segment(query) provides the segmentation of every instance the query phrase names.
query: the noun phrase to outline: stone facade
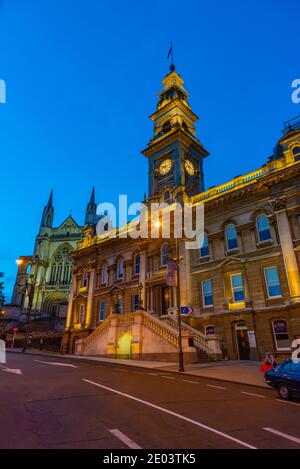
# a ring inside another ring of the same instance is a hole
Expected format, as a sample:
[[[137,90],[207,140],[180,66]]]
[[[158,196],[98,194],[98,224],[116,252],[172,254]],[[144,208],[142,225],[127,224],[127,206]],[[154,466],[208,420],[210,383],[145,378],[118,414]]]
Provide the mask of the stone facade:
[[[110,238],[108,234],[99,236],[92,230],[87,231],[83,240],[72,255],[74,261],[73,278],[62,350],[66,352],[118,355],[118,342],[123,333],[131,333],[131,354],[144,358],[150,354],[163,357],[165,353],[158,331],[155,340],[153,331],[140,342],[137,353],[131,325],[113,342],[115,349],[110,347],[109,331],[101,336],[101,331],[115,318],[117,323],[122,315],[129,315],[143,307],[146,315],[150,314],[162,323],[172,317],[175,322],[178,309],[178,292],[176,286],[167,286],[167,259],[176,257],[178,262],[181,305],[192,307],[193,313],[182,323],[186,328],[189,347],[196,349],[197,340],[202,351],[208,350],[208,343],[220,337],[223,357],[234,359],[261,359],[267,351],[272,352],[280,359],[290,355],[293,339],[300,336],[300,282],[299,278],[300,234],[300,122],[294,122],[287,127],[267,163],[257,170],[205,191],[203,185],[203,159],[209,155],[195,135],[195,124],[197,117],[191,110],[181,77],[173,69],[163,81],[164,85],[156,111],[151,117],[154,123],[154,134],[143,154],[147,157],[149,164],[149,196],[145,203],[146,208],[152,202],[165,202],[172,216],[175,202],[190,202],[195,214],[197,206],[204,206],[205,221],[204,232],[196,249],[187,250],[182,238],[177,245],[174,236],[164,237],[161,228],[157,239]],[[214,349],[216,358],[221,354],[215,343],[210,350]],[[177,325],[173,322],[173,334]]]

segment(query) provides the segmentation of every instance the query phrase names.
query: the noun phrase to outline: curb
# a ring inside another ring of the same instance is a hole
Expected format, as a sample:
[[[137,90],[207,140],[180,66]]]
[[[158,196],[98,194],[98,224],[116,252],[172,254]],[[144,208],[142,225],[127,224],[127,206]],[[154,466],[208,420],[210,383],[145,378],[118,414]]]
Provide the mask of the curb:
[[[122,366],[132,368],[141,368],[149,370],[156,370],[157,372],[170,373],[182,376],[190,376],[198,378],[231,383],[234,384],[249,386],[264,389],[271,390],[270,386],[265,386],[260,384],[248,383],[241,381],[235,381],[235,380],[216,377],[209,377],[205,375],[201,375],[193,373],[193,371],[180,372],[175,370],[157,368],[147,367],[140,364],[129,365],[125,363],[114,362],[119,366]],[[35,351],[30,351],[24,352],[17,350],[8,349],[7,352],[10,353],[29,355],[58,357],[81,361],[92,364],[110,365],[114,361],[106,361],[96,360],[91,357],[85,358],[78,356],[62,354],[58,352],[56,353],[51,353]]]

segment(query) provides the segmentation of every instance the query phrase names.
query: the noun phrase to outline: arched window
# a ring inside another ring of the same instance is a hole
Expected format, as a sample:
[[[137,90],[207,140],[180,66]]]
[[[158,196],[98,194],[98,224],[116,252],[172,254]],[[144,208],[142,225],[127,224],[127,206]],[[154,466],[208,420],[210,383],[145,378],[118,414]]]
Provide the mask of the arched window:
[[[286,320],[276,320],[272,323],[274,338],[277,352],[278,351],[290,350],[290,344],[287,326]]]
[[[72,251],[69,246],[62,246],[57,252],[54,256],[51,263],[50,272],[50,277],[49,282],[52,286],[54,284],[69,285],[71,278],[71,271],[73,262],[70,256],[70,254]]]
[[[230,250],[236,249],[238,248],[238,244],[237,233],[236,228],[234,224],[230,224],[229,226],[228,224],[225,230],[226,237],[227,249]]]
[[[29,275],[31,268],[31,264],[28,264],[26,268],[25,274],[28,275]]]
[[[163,124],[162,131],[164,133],[169,132],[167,131],[171,130],[171,123],[169,120],[167,121]]]
[[[134,259],[134,275],[136,275],[140,274],[140,254],[137,254]]]
[[[170,191],[168,190],[166,190],[163,195],[164,202],[166,203],[170,203],[171,196],[170,195]]]
[[[271,240],[271,234],[269,221],[268,217],[264,214],[260,215],[256,218],[256,223],[257,231],[259,242],[262,242]]]
[[[208,237],[206,233],[203,233],[200,237],[199,243],[200,257],[208,257],[209,255],[209,246]]]
[[[213,325],[207,325],[205,328],[205,334],[206,336],[215,334],[215,326]]]
[[[102,284],[106,284],[108,280],[108,268],[106,263],[104,264],[103,265],[101,271],[101,282]]]
[[[298,145],[294,147],[292,151],[294,157],[294,161],[299,161],[300,159],[300,144],[298,147]]]
[[[169,247],[167,243],[166,243],[162,245],[161,250],[161,266],[166,266],[168,262],[169,258]]]
[[[119,259],[117,263],[117,279],[123,279],[124,277],[124,263],[123,259]]]

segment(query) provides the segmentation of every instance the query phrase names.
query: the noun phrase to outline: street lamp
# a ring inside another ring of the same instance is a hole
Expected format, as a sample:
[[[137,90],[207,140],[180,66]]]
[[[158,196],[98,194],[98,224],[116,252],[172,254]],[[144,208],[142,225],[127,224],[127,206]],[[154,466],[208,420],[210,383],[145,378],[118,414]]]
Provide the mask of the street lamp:
[[[184,372],[184,362],[183,358],[182,339],[181,315],[181,305],[180,284],[180,267],[179,246],[178,239],[176,236],[175,240],[176,244],[176,271],[177,283],[176,294],[177,298],[178,314],[178,320],[179,342],[179,372]]]

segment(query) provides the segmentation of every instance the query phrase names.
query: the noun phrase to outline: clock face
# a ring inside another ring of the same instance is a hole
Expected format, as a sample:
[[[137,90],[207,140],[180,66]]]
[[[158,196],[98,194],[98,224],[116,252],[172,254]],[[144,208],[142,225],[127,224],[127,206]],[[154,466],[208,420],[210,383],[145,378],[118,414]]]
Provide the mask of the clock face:
[[[195,174],[195,168],[193,164],[190,160],[185,160],[185,169],[188,174],[192,176]]]
[[[161,175],[165,175],[169,173],[172,167],[172,160],[170,159],[166,159],[160,164],[159,168],[159,172]]]

